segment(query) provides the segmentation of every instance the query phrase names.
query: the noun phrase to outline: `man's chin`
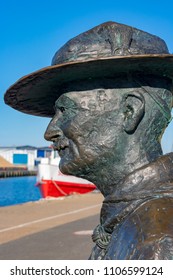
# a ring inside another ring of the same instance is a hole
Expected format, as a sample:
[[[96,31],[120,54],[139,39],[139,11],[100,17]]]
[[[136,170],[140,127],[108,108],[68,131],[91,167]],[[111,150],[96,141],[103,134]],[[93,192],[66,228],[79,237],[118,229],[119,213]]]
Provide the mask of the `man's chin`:
[[[72,162],[63,158],[62,157],[59,164],[59,168],[62,173],[66,175],[70,175],[77,176],[77,174],[76,169],[77,169],[76,165]]]
[[[68,169],[65,164],[64,165],[61,158],[59,165],[59,168],[62,173],[66,175],[70,175],[68,171]]]

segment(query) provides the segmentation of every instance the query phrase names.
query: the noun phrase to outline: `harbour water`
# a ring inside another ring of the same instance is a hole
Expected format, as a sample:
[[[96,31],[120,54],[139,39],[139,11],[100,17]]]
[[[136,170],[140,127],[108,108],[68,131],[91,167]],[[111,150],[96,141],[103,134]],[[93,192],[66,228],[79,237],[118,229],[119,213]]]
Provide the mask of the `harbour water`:
[[[40,191],[39,191],[38,187],[35,186],[36,182],[36,177],[34,176],[25,176],[23,177],[19,177],[1,178],[0,181],[0,207],[8,206],[12,205],[25,203],[31,201],[36,201],[40,199],[41,197]]]

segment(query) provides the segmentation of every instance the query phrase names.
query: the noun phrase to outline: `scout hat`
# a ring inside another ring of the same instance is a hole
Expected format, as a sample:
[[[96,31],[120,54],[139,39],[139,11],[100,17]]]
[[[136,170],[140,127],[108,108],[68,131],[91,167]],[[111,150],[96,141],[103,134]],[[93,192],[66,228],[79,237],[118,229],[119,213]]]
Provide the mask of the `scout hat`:
[[[17,110],[30,114],[39,116],[52,117],[54,114],[54,104],[58,97],[65,92],[74,91],[76,85],[83,82],[92,81],[96,79],[113,78],[119,75],[136,72],[149,75],[155,75],[163,77],[173,78],[173,55],[169,54],[167,47],[164,41],[158,37],[129,26],[112,22],[106,22],[87,31],[70,40],[56,52],[52,60],[52,65],[48,67],[39,70],[21,78],[7,90],[4,97],[5,103]]]

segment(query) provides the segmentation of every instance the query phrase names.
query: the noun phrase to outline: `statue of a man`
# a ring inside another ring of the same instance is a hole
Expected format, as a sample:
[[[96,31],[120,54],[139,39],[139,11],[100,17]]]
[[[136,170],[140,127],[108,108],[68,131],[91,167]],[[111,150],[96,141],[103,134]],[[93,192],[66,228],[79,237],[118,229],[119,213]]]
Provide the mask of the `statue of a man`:
[[[58,151],[61,158],[60,169],[64,174],[76,175],[89,180],[94,183],[104,196],[100,217],[100,225],[95,228],[92,239],[96,243],[89,259],[173,259],[173,154],[162,155],[160,139],[171,118],[171,110],[173,103],[172,83],[173,73],[173,55],[170,55],[164,41],[156,36],[131,27],[113,22],[107,22],[79,35],[66,43],[55,55],[52,61],[52,66],[45,68],[26,76],[15,83],[5,94],[5,102],[16,109],[33,115],[53,117],[45,133],[45,139],[53,142],[54,149]]]

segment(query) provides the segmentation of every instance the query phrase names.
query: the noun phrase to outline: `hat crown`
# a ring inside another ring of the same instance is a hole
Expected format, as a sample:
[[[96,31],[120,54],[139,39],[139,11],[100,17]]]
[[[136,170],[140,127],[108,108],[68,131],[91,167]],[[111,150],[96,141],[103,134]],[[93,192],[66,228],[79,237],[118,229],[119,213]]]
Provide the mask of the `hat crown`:
[[[94,59],[118,56],[136,55],[149,54],[169,54],[169,52],[166,43],[162,39],[157,36],[148,33],[138,29],[125,25],[114,22],[106,22],[91,29],[83,33],[82,33],[70,40],[56,52],[52,60],[52,65],[62,64],[64,63]]]

